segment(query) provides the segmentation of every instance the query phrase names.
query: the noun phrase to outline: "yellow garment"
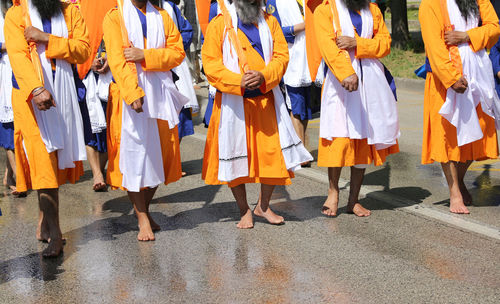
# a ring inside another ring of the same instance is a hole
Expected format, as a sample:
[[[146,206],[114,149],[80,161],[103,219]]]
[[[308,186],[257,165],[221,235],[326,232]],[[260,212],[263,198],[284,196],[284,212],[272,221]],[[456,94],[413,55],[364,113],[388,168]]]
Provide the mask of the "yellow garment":
[[[56,188],[67,181],[74,183],[83,173],[83,168],[81,162],[76,162],[76,168],[59,170],[57,164],[57,152],[48,153],[41,137],[31,103],[31,93],[35,88],[43,86],[38,78],[30,59],[28,45],[24,37],[24,21],[20,5],[10,9],[6,15],[4,29],[8,54],[15,77],[20,89],[13,89],[12,103],[15,123],[14,141],[16,153],[17,190],[21,191]],[[72,64],[83,63],[90,55],[89,39],[85,24],[77,8],[73,4],[62,3],[62,10],[68,29],[68,38],[57,37],[53,35],[50,36],[46,51],[46,57],[53,59],[63,59]]]
[[[123,49],[123,43],[120,25],[120,16],[116,7],[107,13],[103,23],[104,33],[104,39],[106,46],[109,65],[116,82],[111,84],[107,110],[108,132],[107,136],[108,158],[107,183],[116,188],[122,188],[122,176],[119,165],[123,99],[129,105],[146,94],[139,86],[137,73],[132,71],[125,60]],[[185,54],[181,36],[172,20],[164,9],[157,8],[162,16],[164,25],[165,37],[165,48],[159,49],[144,49],[145,61],[141,64],[146,71],[168,71],[177,66],[183,61]],[[179,146],[178,131],[177,127],[169,129],[167,121],[157,120],[162,150],[162,155],[166,184],[176,181],[181,178],[181,163]]]
[[[498,157],[498,146],[494,120],[483,112],[480,105],[476,108],[484,138],[460,147],[457,144],[457,132],[455,127],[438,113],[445,101],[447,89],[453,85],[462,76],[453,65],[444,41],[444,26],[439,1],[423,0],[419,10],[419,19],[422,29],[422,35],[425,45],[426,54],[430,63],[432,72],[427,73],[424,100],[424,117],[422,155],[422,163],[427,164],[436,161],[445,163],[449,161],[455,161],[464,162],[468,160],[480,160]],[[489,0],[478,0],[482,25],[467,32],[470,39],[470,45],[474,51],[492,47],[496,42],[500,34],[499,20]]]
[[[398,144],[392,146],[386,149],[378,150],[372,145],[368,145],[367,139],[334,138],[330,141],[320,137],[318,152],[318,166],[327,167],[340,167],[374,163],[375,166],[382,165],[388,155],[399,152],[399,148]],[[315,21],[316,36],[323,59],[340,83],[346,78],[355,73],[347,53],[339,49],[336,44],[336,34],[333,28],[333,18],[329,2],[331,0],[326,0],[316,8],[314,15]],[[377,5],[371,3],[369,7],[373,17],[373,38],[369,39],[355,35],[357,46],[355,52],[356,58],[382,58],[389,54],[390,50],[391,38],[384,21],[381,13]]]
[[[279,185],[290,184],[293,174],[287,170],[281,149],[272,88],[278,85],[286,69],[288,62],[288,47],[279,24],[274,17],[266,14],[265,18],[271,32],[274,41],[272,58],[267,67],[264,60],[252,46],[244,33],[239,29],[237,34],[247,58],[250,69],[260,71],[264,76],[265,80],[260,89],[263,95],[251,98],[244,98],[244,105],[249,168],[249,176],[236,179],[229,183],[230,188],[245,183],[259,183]],[[218,91],[215,99],[205,147],[202,177],[207,184],[223,184],[218,178],[219,157],[218,152],[218,134],[221,110],[221,92],[240,96],[244,96],[244,90],[241,86],[242,76],[227,69],[223,63],[222,49],[225,25],[222,16],[217,16],[210,22],[202,49],[202,58],[207,79]]]

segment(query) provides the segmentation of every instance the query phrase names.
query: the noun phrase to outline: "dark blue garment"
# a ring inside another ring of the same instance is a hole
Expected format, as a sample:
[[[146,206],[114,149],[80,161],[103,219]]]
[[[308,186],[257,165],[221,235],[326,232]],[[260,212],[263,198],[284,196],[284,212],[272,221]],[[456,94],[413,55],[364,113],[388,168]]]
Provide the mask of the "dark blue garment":
[[[212,113],[214,102],[214,96],[210,96],[210,94],[209,93],[208,102],[206,108],[204,117],[203,122],[206,128],[208,128],[210,121]]]
[[[314,112],[311,106],[311,90],[313,89],[314,85],[303,87],[293,87],[286,85],[286,91],[290,100],[291,106],[291,111],[294,116],[299,116],[301,121],[312,119],[312,113]]]
[[[184,50],[187,52],[189,49],[192,42],[193,34],[193,29],[191,25],[188,20],[184,17],[177,6],[172,1],[168,1],[168,3],[173,9],[177,22],[176,27],[177,25],[177,28],[181,34],[183,41]]]
[[[493,70],[495,81],[495,88],[496,90],[498,95],[500,96],[500,80],[497,75],[500,70],[500,40],[491,48],[489,57],[492,63]]]
[[[288,43],[294,43],[295,39],[294,28],[294,26],[282,26],[281,20],[276,4],[276,0],[268,0],[266,4],[266,12],[269,14],[273,15],[278,21],[282,29],[285,38]]]
[[[243,24],[239,18],[238,20],[238,29],[239,29],[245,34],[249,41],[251,45],[259,54],[262,58],[262,59],[266,59],[264,57],[263,51],[262,44],[260,39],[259,30],[254,24]]]
[[[12,122],[8,123],[0,123],[0,146],[4,148],[5,149],[14,150],[14,124],[15,123]]]
[[[360,35],[362,31],[362,20],[361,16],[358,12],[350,10],[349,11],[351,21],[357,33]]]
[[[141,23],[143,35],[147,40],[147,21],[146,16],[141,10],[134,6],[136,9],[138,13],[139,18]]]
[[[193,135],[194,133],[194,128],[192,118],[191,110],[188,108],[183,108],[180,113],[179,116],[179,123],[178,128],[179,138],[182,138],[186,136]]]
[[[432,72],[432,69],[428,57],[426,57],[425,64],[420,67],[413,72],[419,77],[425,79],[428,72]]]
[[[0,51],[0,60],[3,56],[3,51]],[[4,43],[0,42],[0,50],[2,48],[3,44]]]

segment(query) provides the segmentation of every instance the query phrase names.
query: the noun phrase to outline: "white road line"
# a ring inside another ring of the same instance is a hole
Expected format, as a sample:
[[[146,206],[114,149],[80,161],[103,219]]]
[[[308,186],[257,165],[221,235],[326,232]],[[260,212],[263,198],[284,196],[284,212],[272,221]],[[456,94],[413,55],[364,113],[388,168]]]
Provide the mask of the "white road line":
[[[461,216],[443,212],[434,208],[423,205],[402,197],[386,192],[381,191],[378,187],[362,186],[360,194],[380,201],[399,208],[397,210],[423,216],[434,219],[466,231],[477,233],[500,241],[500,229],[474,220],[464,218],[465,215]],[[328,183],[328,174],[314,169],[305,168],[295,172],[296,175],[302,176],[327,185]],[[202,141],[206,141],[206,135],[196,133],[190,137]],[[340,179],[338,187],[343,188],[348,185],[348,181],[344,179]]]

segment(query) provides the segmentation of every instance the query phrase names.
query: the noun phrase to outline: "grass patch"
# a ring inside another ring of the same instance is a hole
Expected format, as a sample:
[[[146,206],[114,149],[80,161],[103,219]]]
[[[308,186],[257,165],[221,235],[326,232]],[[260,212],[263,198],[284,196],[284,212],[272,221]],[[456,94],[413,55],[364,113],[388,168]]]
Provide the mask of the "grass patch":
[[[411,21],[411,20],[418,21],[418,8],[409,7],[407,10],[407,12],[408,20]],[[387,9],[385,13],[385,19],[391,19],[391,13],[390,9]]]
[[[381,62],[387,67],[394,77],[410,78],[415,79],[420,79],[413,73],[416,69],[425,63],[425,53],[421,52],[416,52],[413,50],[404,50],[396,48],[392,48],[391,53],[387,56],[381,59]]]

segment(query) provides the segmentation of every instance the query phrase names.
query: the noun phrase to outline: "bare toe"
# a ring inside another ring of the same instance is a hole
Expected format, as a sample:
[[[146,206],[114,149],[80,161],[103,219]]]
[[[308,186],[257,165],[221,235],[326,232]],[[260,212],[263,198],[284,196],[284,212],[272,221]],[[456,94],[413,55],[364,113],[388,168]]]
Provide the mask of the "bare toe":
[[[354,203],[348,203],[348,208],[347,208],[349,213],[352,213],[359,217],[366,217],[371,215],[371,211],[365,208],[358,202]]]

